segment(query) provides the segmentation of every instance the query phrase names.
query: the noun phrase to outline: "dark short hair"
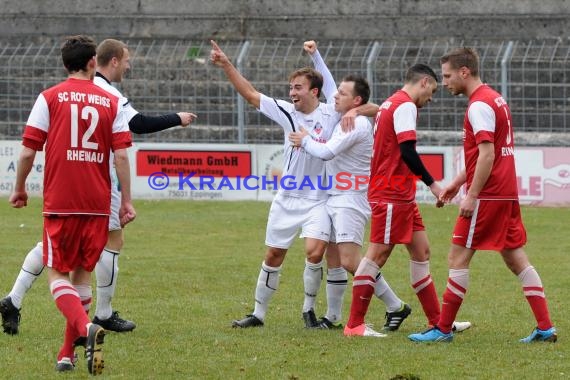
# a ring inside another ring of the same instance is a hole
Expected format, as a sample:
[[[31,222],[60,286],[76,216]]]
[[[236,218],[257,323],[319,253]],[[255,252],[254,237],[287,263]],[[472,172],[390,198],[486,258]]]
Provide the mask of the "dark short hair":
[[[310,84],[310,89],[316,88],[318,89],[317,96],[318,97],[320,96],[323,85],[323,77],[319,72],[314,69],[309,67],[307,67],[296,70],[289,75],[289,82],[298,77],[303,76],[309,80]]]
[[[87,71],[87,64],[96,54],[96,43],[92,38],[84,35],[68,36],[61,47],[61,53],[64,66],[69,73],[73,73],[81,71]]]
[[[114,39],[106,39],[97,46],[97,66],[107,66],[114,56],[119,60],[123,58],[124,53],[124,49],[128,49],[126,44],[118,40]]]
[[[405,83],[414,83],[418,81],[427,75],[433,78],[437,82],[439,81],[438,76],[431,67],[425,64],[421,63],[417,63],[410,67],[407,71],[405,77]]]
[[[472,48],[465,47],[452,50],[440,58],[440,64],[449,63],[451,68],[456,70],[462,67],[467,67],[470,71],[472,76],[477,77],[479,76],[479,54]]]
[[[367,79],[360,75],[352,75],[352,74],[344,77],[342,81],[345,82],[354,82],[354,88],[353,95],[358,96],[362,98],[361,104],[365,104],[368,103],[370,96],[370,87]]]

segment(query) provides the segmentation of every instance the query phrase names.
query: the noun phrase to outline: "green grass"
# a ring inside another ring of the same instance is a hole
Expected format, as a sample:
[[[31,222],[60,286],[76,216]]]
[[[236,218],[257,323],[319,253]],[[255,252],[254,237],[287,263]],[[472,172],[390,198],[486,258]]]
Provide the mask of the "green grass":
[[[535,324],[517,279],[505,267],[497,253],[479,252],[472,264],[470,288],[458,319],[472,321],[474,328],[457,336],[452,344],[419,345],[409,342],[406,335],[424,329],[425,318],[409,284],[407,255],[401,247],[396,248],[383,273],[400,296],[415,310],[399,331],[384,339],[347,339],[338,331],[306,331],[301,320],[303,255],[301,240],[296,242],[286,259],[279,289],[272,300],[264,328],[237,330],[230,327],[231,320],[242,317],[252,309],[254,288],[264,252],[265,225],[269,204],[253,202],[218,202],[136,201],[138,219],[126,228],[126,243],[120,259],[120,277],[114,308],[139,325],[132,333],[107,335],[105,347],[105,378],[148,379],[389,379],[399,374],[413,374],[422,379],[560,379],[570,377],[570,348],[566,332],[570,330],[568,315],[570,281],[568,262],[570,239],[568,232],[569,208],[523,208],[529,239],[527,252],[541,275],[548,297],[552,318],[559,331],[559,343],[522,345],[517,340],[528,334]],[[85,378],[87,374],[83,357],[76,372],[64,375],[54,373],[54,362],[62,337],[63,321],[49,294],[43,274],[24,302],[20,334],[16,336],[0,335],[0,378],[28,379]],[[26,253],[41,237],[41,201],[33,198],[28,208],[21,210],[10,209],[5,198],[0,213],[0,296],[9,291]],[[425,205],[422,211],[432,246],[432,271],[439,294],[443,291],[447,275],[446,258],[452,228],[457,210],[454,206],[440,210]],[[367,320],[379,327],[383,324],[384,309],[378,301],[372,301]],[[317,305],[317,315],[323,314],[326,308],[323,284]],[[350,286],[345,299],[344,317],[349,316]]]

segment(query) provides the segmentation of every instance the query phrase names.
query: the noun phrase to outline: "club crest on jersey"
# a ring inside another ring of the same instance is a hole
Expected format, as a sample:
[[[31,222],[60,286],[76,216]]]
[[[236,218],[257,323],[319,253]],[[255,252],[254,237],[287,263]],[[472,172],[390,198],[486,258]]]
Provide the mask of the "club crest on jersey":
[[[314,134],[320,135],[322,131],[322,127],[320,123],[318,121],[313,130],[316,133]]]

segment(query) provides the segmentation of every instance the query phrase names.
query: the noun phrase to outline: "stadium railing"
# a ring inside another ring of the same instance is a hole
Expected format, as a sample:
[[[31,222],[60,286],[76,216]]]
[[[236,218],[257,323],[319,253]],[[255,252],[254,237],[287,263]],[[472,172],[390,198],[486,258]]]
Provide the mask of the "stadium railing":
[[[524,136],[518,145],[567,145],[570,125],[570,37],[526,41],[520,40],[467,41],[453,40],[411,41],[376,40],[372,41],[344,40],[319,41],[319,48],[338,83],[347,74],[355,73],[367,76],[372,88],[371,101],[378,103],[402,85],[405,69],[416,62],[428,63],[439,73],[439,58],[452,47],[474,46],[481,56],[481,76],[484,81],[502,92],[510,105],[517,136]],[[274,127],[272,122],[241,100],[220,70],[209,63],[210,41],[168,40],[125,40],[130,47],[132,70],[119,86],[137,110],[150,115],[184,110],[197,113],[199,117],[193,128],[172,130],[145,136],[134,136],[137,141],[162,142],[280,143],[284,140],[282,130]],[[38,93],[65,77],[61,63],[58,42],[33,43],[24,41],[18,42],[0,42],[0,139],[18,139],[29,112]],[[302,51],[302,41],[287,39],[256,39],[245,41],[218,41],[221,47],[233,61],[240,69],[259,91],[277,98],[288,99],[288,74],[295,69],[310,64],[310,60]],[[455,145],[460,142],[466,99],[452,96],[441,86],[432,102],[420,112],[419,127],[424,145]]]

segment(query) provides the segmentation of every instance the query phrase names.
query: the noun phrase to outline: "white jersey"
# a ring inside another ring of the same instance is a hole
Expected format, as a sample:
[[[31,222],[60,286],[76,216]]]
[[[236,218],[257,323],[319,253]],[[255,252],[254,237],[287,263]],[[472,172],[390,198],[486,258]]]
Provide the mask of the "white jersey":
[[[120,91],[116,87],[112,86],[110,82],[107,81],[107,79],[98,73],[95,76],[93,81],[95,85],[112,94],[120,98],[119,102],[122,106],[124,113],[126,117],[127,123],[136,115],[140,113],[132,107],[128,99],[124,97]],[[111,165],[111,171],[112,187],[114,188],[118,184],[118,180],[114,171],[114,163],[113,165],[114,156],[112,152],[110,157]]]
[[[302,148],[293,148],[288,139],[289,133],[299,131],[301,126],[308,131],[312,139],[325,144],[330,138],[335,126],[341,118],[341,114],[334,110],[334,105],[322,103],[310,114],[304,114],[295,110],[293,104],[282,100],[271,98],[261,94],[259,111],[281,126],[284,131],[284,163],[282,180],[279,184],[279,192],[289,196],[317,200],[326,200],[326,182],[324,161],[309,154]],[[290,190],[283,189],[282,183],[285,183]]]
[[[114,156],[112,152],[110,156],[111,194],[111,213],[109,219],[109,231],[120,230],[121,228],[119,216],[119,211],[121,203],[121,197],[118,178],[114,169]],[[94,84],[108,92],[120,98],[120,103],[124,110],[127,122],[131,120],[134,116],[138,114],[139,112],[133,108],[129,102],[116,87],[112,86],[103,76],[96,75],[94,79]]]
[[[100,75],[96,75],[94,79],[94,84],[108,92],[120,98],[121,99],[121,103],[125,112],[126,118],[129,122],[135,115],[140,113],[132,107],[128,99],[124,97],[120,91],[115,87],[110,84],[104,77]]]
[[[312,155],[326,160],[326,176],[332,176],[333,180],[332,187],[328,190],[328,194],[335,195],[353,193],[366,193],[368,189],[368,184],[363,182],[368,182],[370,171],[370,162],[372,153],[373,137],[373,133],[371,124],[367,117],[359,116],[355,120],[355,129],[349,132],[343,132],[340,124],[337,124],[329,141],[324,144],[320,144],[312,139],[304,138],[302,145],[307,152]]]
[[[318,50],[316,50],[314,54],[311,55],[311,58],[314,65],[315,70],[319,72],[323,77],[323,81],[322,94],[326,97],[327,103],[334,104],[335,102],[334,96],[337,91],[337,87],[334,79],[331,73],[323,59]]]

